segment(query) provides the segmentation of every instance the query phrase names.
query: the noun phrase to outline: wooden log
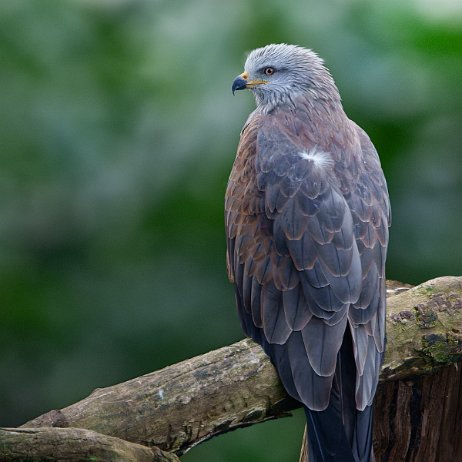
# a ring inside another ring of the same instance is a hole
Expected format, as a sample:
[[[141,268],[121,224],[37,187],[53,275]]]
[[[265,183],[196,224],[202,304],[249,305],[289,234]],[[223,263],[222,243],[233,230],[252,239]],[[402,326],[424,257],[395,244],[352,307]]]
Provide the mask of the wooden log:
[[[211,437],[233,429],[288,415],[299,404],[287,397],[271,364],[259,346],[247,339],[235,344],[111,387],[96,390],[87,398],[64,409],[52,411],[27,423],[22,427],[37,427],[44,426],[85,428],[147,446],[157,446],[166,451],[182,454],[195,445]],[[435,368],[462,360],[462,277],[445,277],[432,280],[413,288],[391,285],[387,318],[388,344],[381,381],[414,380],[417,376],[434,373]],[[410,398],[405,393],[400,397],[399,406],[404,407]],[[377,420],[382,419],[381,414],[377,413]]]

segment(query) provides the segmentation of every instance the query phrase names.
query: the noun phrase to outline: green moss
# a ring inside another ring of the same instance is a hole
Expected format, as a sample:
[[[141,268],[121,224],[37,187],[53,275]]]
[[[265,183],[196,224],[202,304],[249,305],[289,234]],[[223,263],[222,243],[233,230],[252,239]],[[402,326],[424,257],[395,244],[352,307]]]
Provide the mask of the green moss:
[[[450,335],[446,336],[439,334],[429,334],[422,337],[422,349],[423,353],[431,358],[435,363],[442,364],[451,363],[462,359],[462,351],[461,347],[462,343],[460,339]]]
[[[435,289],[435,287],[434,286],[429,284],[430,285],[425,285],[418,288],[418,293],[419,293],[428,297],[429,297],[434,293]]]

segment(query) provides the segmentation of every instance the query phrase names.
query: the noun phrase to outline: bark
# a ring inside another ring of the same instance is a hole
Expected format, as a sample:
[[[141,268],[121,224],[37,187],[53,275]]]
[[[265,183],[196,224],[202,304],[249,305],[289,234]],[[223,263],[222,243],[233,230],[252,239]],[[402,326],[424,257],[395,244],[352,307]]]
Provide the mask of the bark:
[[[377,461],[410,462],[448,462],[462,459],[462,438],[460,438],[460,427],[462,420],[462,363],[456,364],[440,368],[435,374],[410,381],[397,381],[385,383],[378,392],[375,407],[376,415],[374,433],[374,444]]]
[[[390,380],[405,379],[418,375],[431,374],[437,366],[453,363],[462,360],[462,277],[441,277],[427,282],[388,298],[387,305],[387,348],[381,375],[381,381]]]
[[[5,428],[0,430],[0,461],[26,461],[30,462],[53,461],[79,462],[84,460],[104,462],[180,462],[175,455],[163,452],[157,448],[150,448],[88,430],[76,428],[50,428],[45,427],[27,429]]]
[[[108,388],[96,389],[89,397],[64,409],[52,411],[27,423],[22,427],[76,427],[89,429],[144,445],[155,445],[166,451],[181,453],[206,439],[229,430],[281,416],[298,404],[288,398],[281,385],[274,369],[259,345],[247,339],[232,345]]]
[[[462,311],[461,278],[445,278],[445,288],[439,286],[439,280],[430,281],[409,291],[401,297],[402,303],[407,304],[407,299],[411,298],[415,308],[408,313],[394,309],[396,298],[389,299],[389,315],[393,328],[389,327],[389,340],[391,344],[382,373],[387,377],[388,369],[392,370],[394,364],[401,363],[390,376],[391,378],[406,379],[382,383],[378,391],[375,406],[374,446],[377,460],[399,462],[450,462],[462,459],[462,440],[460,436],[460,427],[462,420],[462,367],[461,356],[462,342],[460,316]],[[421,353],[420,357],[412,358],[412,351],[417,348]],[[399,354],[393,346],[398,344],[404,347]],[[447,365],[434,371],[435,367],[443,364]],[[407,374],[415,370],[414,377]]]
[[[27,423],[22,427],[80,427],[146,446],[157,446],[163,450],[180,455],[202,441],[229,430],[288,415],[299,404],[287,397],[272,366],[260,347],[248,339],[235,344],[111,387],[95,390],[89,397],[64,409],[52,411]],[[387,319],[388,343],[381,379],[394,387],[411,380],[425,382],[420,376],[433,373],[439,367],[462,360],[462,277],[446,277],[432,280],[411,289],[398,284],[390,284]],[[407,403],[414,403],[414,407],[407,421],[389,408],[390,423],[393,419],[397,424],[380,429],[377,445],[386,454],[397,448],[398,440],[394,435],[406,433],[397,426],[415,422],[415,401],[409,398],[409,390],[396,396],[396,408],[400,412],[406,408]],[[381,388],[378,399],[386,410],[395,389]],[[398,443],[410,448],[410,442],[418,440],[418,429],[411,430],[409,438]],[[376,421],[382,420],[382,411],[376,414]],[[0,461],[3,455],[0,440]],[[441,424],[446,431],[449,424]],[[424,429],[424,419],[419,428]],[[420,406],[429,405],[421,401]]]

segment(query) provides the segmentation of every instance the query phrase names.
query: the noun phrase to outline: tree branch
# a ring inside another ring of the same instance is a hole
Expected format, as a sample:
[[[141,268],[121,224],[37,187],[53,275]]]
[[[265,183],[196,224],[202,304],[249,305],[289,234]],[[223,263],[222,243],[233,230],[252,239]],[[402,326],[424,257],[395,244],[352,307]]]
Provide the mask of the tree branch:
[[[288,397],[284,391],[273,367],[260,347],[247,339],[231,345],[114,386],[95,390],[89,397],[64,409],[52,411],[26,423],[22,427],[80,427],[147,446],[154,446],[180,455],[199,443],[221,433],[237,428],[288,415],[288,411],[298,407],[298,403]],[[381,377],[382,382],[404,379],[431,373],[436,367],[462,360],[462,277],[441,277],[412,288],[396,283],[389,282],[387,322],[388,344]]]
[[[88,430],[77,428],[43,428],[20,429],[10,428],[0,429],[0,461],[55,461],[78,462],[83,460],[105,462],[180,462],[175,455],[163,452],[157,448],[151,448],[122,440],[117,438],[104,435]]]
[[[85,428],[145,445],[154,445],[179,454],[206,439],[229,430],[274,418],[297,406],[297,402],[289,400],[281,385],[273,367],[259,346],[248,339],[232,345],[108,388],[97,389],[87,398],[59,411],[52,411],[27,423],[22,427],[34,427],[49,426]]]
[[[456,362],[462,360],[462,277],[454,277],[449,276],[433,279],[411,289],[387,298],[387,347],[381,374],[381,381],[402,379],[431,374],[436,367]]]

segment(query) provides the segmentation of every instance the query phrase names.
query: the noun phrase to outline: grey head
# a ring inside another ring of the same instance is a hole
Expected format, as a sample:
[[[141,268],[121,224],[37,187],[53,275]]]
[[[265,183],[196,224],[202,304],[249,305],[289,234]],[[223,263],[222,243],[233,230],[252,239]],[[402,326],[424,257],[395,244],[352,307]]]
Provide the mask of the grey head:
[[[294,104],[294,100],[299,96],[305,97],[309,104],[319,100],[341,101],[338,92],[333,80],[322,59],[313,51],[296,45],[280,44],[272,44],[254,50],[249,54],[245,63],[245,71],[234,79],[232,88],[233,94],[236,90],[249,89],[254,93],[258,107],[264,111],[268,111],[281,104]]]

